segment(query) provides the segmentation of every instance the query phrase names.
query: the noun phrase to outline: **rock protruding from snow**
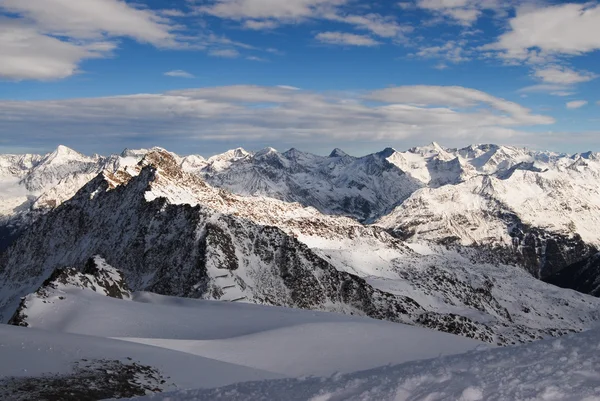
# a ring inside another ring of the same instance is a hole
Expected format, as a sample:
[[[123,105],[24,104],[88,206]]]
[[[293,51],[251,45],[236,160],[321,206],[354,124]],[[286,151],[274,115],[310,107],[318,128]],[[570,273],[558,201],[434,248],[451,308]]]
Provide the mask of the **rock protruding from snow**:
[[[43,314],[45,307],[41,304],[50,304],[63,301],[68,297],[68,290],[73,288],[90,290],[105,296],[120,299],[131,299],[132,295],[123,275],[120,271],[107,264],[103,258],[96,256],[89,259],[82,272],[72,267],[58,268],[46,279],[38,290],[22,299],[18,309],[8,323],[13,325],[26,327],[30,325],[28,321],[29,315],[39,313],[41,307]]]

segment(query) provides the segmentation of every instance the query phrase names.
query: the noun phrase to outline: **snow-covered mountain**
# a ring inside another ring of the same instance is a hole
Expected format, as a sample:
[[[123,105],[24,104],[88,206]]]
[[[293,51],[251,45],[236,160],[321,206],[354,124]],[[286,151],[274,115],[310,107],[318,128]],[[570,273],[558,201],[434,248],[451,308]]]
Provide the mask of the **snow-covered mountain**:
[[[172,295],[234,301],[239,300],[278,305],[327,310],[341,310],[396,321],[415,320],[421,308],[408,297],[394,296],[375,289],[360,278],[338,270],[291,235],[272,225],[277,222],[291,231],[325,238],[346,235],[348,230],[376,238],[377,230],[363,227],[347,219],[323,216],[314,210],[277,201],[243,198],[211,187],[195,176],[183,172],[172,155],[162,150],[147,154],[133,176],[125,170],[118,170],[116,174],[104,172],[81,189],[75,197],[41,218],[6,251],[0,263],[3,274],[0,279],[2,312],[5,320],[19,298],[37,287],[57,267],[83,265],[88,258],[96,254],[104,256],[110,264],[121,269],[132,287]]]
[[[45,155],[0,155],[0,252],[6,248],[33,221],[72,197],[81,188],[102,171],[114,172],[120,169],[126,169],[136,165],[151,149],[130,150],[126,149],[120,154],[107,157],[95,155],[91,157],[86,156],[64,146],[58,146],[56,150]],[[191,156],[185,159],[194,160],[199,158]]]
[[[565,155],[497,145],[475,145],[460,149],[446,149],[435,143],[401,152],[390,149],[360,158],[351,157],[336,148],[328,158],[292,150],[282,153],[270,148],[254,153],[239,148],[206,159],[195,155],[184,157],[171,154],[180,167],[214,186],[227,189],[239,195],[260,197],[265,203],[268,197],[313,207],[328,215],[346,215],[364,222],[377,219],[376,225],[404,240],[433,242],[452,246],[477,248],[482,251],[482,259],[522,266],[539,278],[550,280],[568,266],[575,265],[596,253],[600,247],[600,235],[595,228],[600,222],[600,156],[596,153]],[[135,166],[151,149],[125,150],[120,155],[87,157],[60,145],[55,151],[47,155],[0,155],[0,250],[6,248],[27,224],[73,196],[77,190],[102,171],[114,172]]]
[[[389,211],[423,185],[410,177],[388,160],[389,155],[395,151],[390,149],[360,158],[349,156],[339,149],[335,149],[328,157],[317,156],[294,149],[281,153],[270,147],[255,153],[251,153],[239,149],[208,159],[206,167],[196,172],[212,185],[243,195],[267,196],[289,202],[298,202],[306,206],[311,206],[326,214],[350,216],[360,221],[369,222]]]
[[[315,209],[273,199],[241,196],[210,186],[196,175],[183,171],[177,158],[166,151],[156,150],[148,153],[138,165],[100,174],[81,189],[73,198],[37,220],[0,258],[0,307],[5,321],[11,317],[23,296],[35,291],[55,269],[67,266],[83,268],[90,257],[101,255],[111,265],[122,271],[132,289],[185,297],[246,302],[340,312],[424,326],[493,343],[508,344],[584,330],[599,320],[597,299],[554,287],[536,280],[520,267],[489,263],[472,262],[470,256],[422,244],[407,245],[379,227],[364,226],[349,218],[323,215]]]
[[[600,154],[591,152],[572,155],[533,151],[516,147],[492,145],[474,145],[461,149],[446,149],[436,143],[402,152],[387,149],[379,153],[356,159],[336,148],[329,157],[314,156],[294,149],[280,153],[271,148],[252,154],[240,149],[209,159],[205,167],[193,171],[215,186],[226,188],[237,194],[267,196],[314,207],[326,214],[348,215],[366,223],[376,219],[376,224],[395,233],[401,239],[413,241],[422,240],[461,247],[472,247],[482,250],[482,260],[488,260],[493,253],[496,261],[521,265],[537,277],[549,280],[563,269],[595,254],[600,247],[600,232],[596,228],[600,223]]]
[[[497,256],[505,254],[505,260],[516,257],[516,262],[521,264],[538,277],[548,278],[564,268],[596,253],[600,243],[600,232],[596,228],[600,223],[600,158],[594,153],[568,156],[539,152],[529,152],[522,149],[492,146],[479,146],[455,151],[458,162],[469,170],[457,184],[420,189],[388,215],[382,217],[376,224],[394,231],[402,239],[424,240],[447,244],[493,249]]]

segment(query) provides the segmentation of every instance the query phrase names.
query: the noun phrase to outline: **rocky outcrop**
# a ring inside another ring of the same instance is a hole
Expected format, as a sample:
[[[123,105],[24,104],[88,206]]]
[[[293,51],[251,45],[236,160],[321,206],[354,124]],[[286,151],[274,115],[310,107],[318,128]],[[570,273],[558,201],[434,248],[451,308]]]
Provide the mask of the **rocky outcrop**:
[[[22,298],[18,308],[8,323],[17,326],[28,327],[28,310],[38,307],[39,303],[50,304],[64,300],[66,295],[65,289],[73,288],[90,290],[102,295],[119,299],[131,299],[131,292],[122,273],[107,264],[103,258],[96,256],[89,259],[82,271],[69,267],[55,269],[52,273],[34,293]]]
[[[546,282],[565,288],[570,288],[585,293],[600,297],[600,252],[576,263],[570,265],[553,275],[546,278]]]

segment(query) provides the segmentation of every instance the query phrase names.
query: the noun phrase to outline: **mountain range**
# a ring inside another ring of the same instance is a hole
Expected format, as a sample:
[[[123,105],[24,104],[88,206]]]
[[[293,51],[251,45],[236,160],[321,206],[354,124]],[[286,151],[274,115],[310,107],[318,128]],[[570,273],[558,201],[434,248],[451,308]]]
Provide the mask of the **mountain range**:
[[[51,399],[65,387],[76,397],[94,388],[93,399],[141,395],[190,385],[196,381],[181,367],[215,371],[197,386],[212,387],[254,380],[293,378],[306,374],[329,375],[341,369],[355,377],[358,370],[432,357],[434,351],[446,354],[533,342],[594,329],[600,320],[600,211],[600,155],[592,152],[570,155],[493,145],[475,145],[462,149],[447,149],[435,143],[401,152],[391,149],[356,158],[336,149],[324,157],[292,149],[282,153],[270,148],[253,153],[240,148],[206,159],[197,155],[182,157],[161,148],[130,150],[111,156],[87,156],[63,146],[46,155],[0,155],[0,322],[15,328],[0,328],[7,343],[0,341],[0,354],[5,348],[27,368],[1,367],[11,377],[0,382],[15,399]],[[42,351],[58,355],[48,373],[38,366]],[[477,399],[479,388],[456,389],[463,399]],[[251,385],[235,387],[251,398],[263,393]],[[228,389],[191,393],[209,399]],[[481,359],[468,353],[455,359],[481,363]],[[395,377],[395,370],[365,375],[372,382],[374,374]],[[548,346],[526,345],[537,355]],[[18,338],[26,338],[27,346],[16,347]],[[356,347],[348,361],[345,347]],[[579,347],[580,341],[568,340],[569,346]],[[550,347],[563,356],[560,345]],[[67,344],[79,344],[76,353]],[[305,386],[292,381],[293,388]]]
[[[120,271],[131,288],[167,295],[284,306],[362,315],[455,333],[491,343],[507,344],[583,330],[598,320],[597,299],[557,288],[539,280],[597,295],[599,233],[594,228],[600,215],[600,156],[595,153],[568,155],[483,144],[462,149],[445,149],[436,143],[402,152],[389,149],[357,159],[336,148],[327,158],[290,149],[282,154],[270,148],[254,153],[237,149],[206,159],[196,155],[181,157],[162,149],[126,150],[119,155],[89,157],[62,146],[47,155],[0,155],[4,249],[0,257],[0,317],[5,323],[14,315],[22,297],[37,290],[58,268],[71,267],[83,269],[90,258],[100,256]]]

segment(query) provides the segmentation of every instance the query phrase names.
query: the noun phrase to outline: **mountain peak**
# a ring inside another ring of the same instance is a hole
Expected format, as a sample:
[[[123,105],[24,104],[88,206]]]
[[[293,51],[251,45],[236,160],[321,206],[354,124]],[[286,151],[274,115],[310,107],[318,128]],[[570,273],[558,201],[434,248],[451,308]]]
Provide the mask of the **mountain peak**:
[[[56,157],[65,157],[82,156],[80,153],[68,147],[63,145],[59,145],[50,155]]]
[[[343,151],[339,148],[335,148],[330,154],[329,156],[330,158],[341,157],[345,157],[349,155]]]
[[[208,159],[209,162],[228,161],[239,159],[243,158],[250,155],[251,153],[240,147],[228,150],[227,152],[213,156]]]
[[[439,152],[441,151],[445,151],[445,149],[438,143],[434,141],[430,143],[429,147],[430,147],[435,150]]]
[[[383,150],[383,151],[377,153],[380,157],[387,158],[391,156],[397,152],[394,148],[390,147],[388,147]]]
[[[41,163],[43,165],[53,165],[57,164],[59,165],[66,161],[78,160],[79,161],[92,161],[93,159],[78,152],[68,147],[63,145],[59,145],[53,152],[47,154],[44,158]]]
[[[240,147],[237,148],[232,150],[233,153],[235,157],[240,158],[244,157],[249,155],[250,153],[244,149]]]
[[[178,163],[175,157],[169,152],[165,150],[157,150],[159,149],[151,151],[146,154],[140,163],[141,166],[151,166],[157,169],[167,172],[179,172],[180,168]]]
[[[258,158],[263,157],[267,155],[275,153],[275,154],[278,153],[277,150],[271,147],[267,147],[255,153],[255,158]]]

